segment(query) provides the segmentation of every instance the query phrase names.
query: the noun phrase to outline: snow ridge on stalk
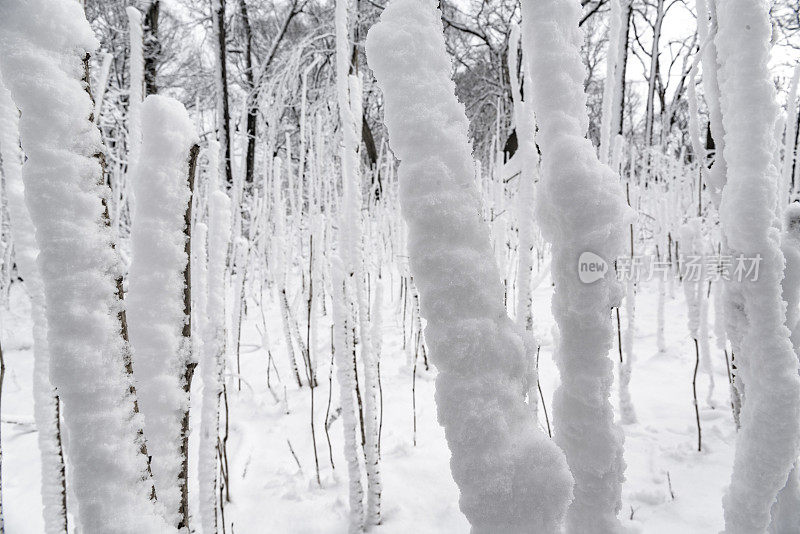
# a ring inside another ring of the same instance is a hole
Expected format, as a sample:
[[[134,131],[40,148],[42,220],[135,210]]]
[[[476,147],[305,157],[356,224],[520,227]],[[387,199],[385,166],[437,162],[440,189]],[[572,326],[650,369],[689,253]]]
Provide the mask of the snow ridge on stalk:
[[[539,223],[545,238],[552,243],[552,270],[555,287],[552,310],[560,332],[555,357],[561,376],[561,383],[554,396],[554,438],[564,451],[575,481],[575,498],[567,515],[567,532],[615,532],[621,527],[616,515],[621,505],[621,484],[624,479],[623,434],[614,417],[609,398],[613,378],[612,363],[608,356],[613,336],[610,309],[619,305],[622,291],[613,271],[614,260],[623,253],[629,212],[617,174],[599,161],[591,142],[586,138],[588,118],[584,88],[585,69],[579,57],[583,36],[578,24],[581,8],[575,0],[525,0],[522,4],[522,24],[526,57],[533,82],[531,97],[539,128],[538,143],[542,150],[542,178],[537,199]],[[579,258],[586,251],[601,257],[609,267],[604,277],[592,283],[582,283],[579,277]]]
[[[391,147],[399,159],[401,207],[408,226],[408,247],[412,272],[420,293],[422,314],[428,320],[425,334],[432,361],[437,366],[436,399],[439,421],[443,425],[451,455],[451,472],[461,492],[460,507],[472,525],[472,532],[558,532],[571,497],[572,480],[561,451],[538,429],[524,401],[526,363],[522,329],[508,318],[503,304],[503,285],[493,256],[488,228],[482,220],[464,109],[455,96],[455,86],[450,76],[452,65],[446,53],[441,16],[434,0],[392,0],[368,35],[366,47],[369,61],[385,97],[385,120],[389,130]]]
[[[51,379],[63,404],[64,423],[69,436],[68,449],[70,485],[77,501],[77,530],[84,532],[167,532],[171,530],[157,514],[150,498],[152,487],[141,437],[142,419],[136,412],[132,377],[126,370],[130,351],[123,334],[125,312],[117,290],[122,264],[115,248],[106,205],[110,192],[102,176],[100,133],[91,120],[94,106],[87,88],[86,58],[98,44],[78,2],[63,0],[20,0],[4,5],[0,23],[0,64],[6,84],[22,114],[20,125],[22,145],[28,158],[23,168],[25,194],[40,251],[38,264],[45,288]]]
[[[720,219],[732,255],[760,259],[758,275],[731,280],[741,297],[748,324],[741,337],[741,359],[747,364],[738,368],[747,389],[740,416],[741,426],[737,441],[731,483],[723,499],[726,532],[730,534],[764,532],[769,524],[771,507],[797,457],[800,438],[800,381],[797,358],[790,341],[781,289],[785,259],[780,247],[780,233],[775,211],[779,173],[773,162],[775,143],[774,128],[778,112],[774,87],[768,67],[771,29],[767,5],[757,0],[730,0],[720,4],[718,13],[719,29],[716,40],[720,61],[720,80],[722,117],[725,133],[725,157],[728,173],[720,207]]]
[[[182,419],[189,400],[183,384],[185,367],[194,359],[188,338],[183,337],[182,330],[188,319],[184,309],[185,271],[187,267],[185,213],[191,199],[189,184],[190,149],[199,141],[193,124],[182,104],[171,98],[151,94],[142,105],[142,139],[141,156],[131,180],[131,186],[137,201],[131,233],[132,262],[129,269],[128,314],[131,344],[134,351],[134,371],[136,375],[140,407],[145,419],[145,429],[158,498],[165,508],[165,515],[169,523],[177,526],[180,521],[180,510]]]
[[[47,338],[47,323],[43,282],[36,262],[39,251],[35,236],[35,230],[26,205],[22,173],[23,156],[19,145],[18,112],[7,89],[0,82],[0,160],[5,183],[17,268],[24,281],[31,300],[31,313],[33,325],[33,355],[34,359],[33,386],[34,415],[41,461],[41,485],[43,513],[46,534],[58,534],[67,532],[64,486],[64,462],[58,430],[58,401],[49,377],[49,348]]]

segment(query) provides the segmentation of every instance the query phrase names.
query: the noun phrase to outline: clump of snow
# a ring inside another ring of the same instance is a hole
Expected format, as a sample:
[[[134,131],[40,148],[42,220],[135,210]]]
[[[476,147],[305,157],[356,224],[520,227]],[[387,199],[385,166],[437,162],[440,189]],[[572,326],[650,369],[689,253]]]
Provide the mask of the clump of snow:
[[[452,65],[446,53],[441,16],[433,0],[392,0],[368,35],[366,54],[385,97],[385,121],[388,127],[392,149],[401,162],[399,169],[402,211],[408,224],[408,247],[412,272],[420,294],[422,315],[427,321],[425,333],[432,360],[439,372],[436,381],[437,410],[452,454],[451,471],[461,491],[460,506],[476,532],[558,531],[571,496],[572,479],[560,450],[538,430],[524,401],[524,377],[527,369],[522,332],[506,315],[501,278],[493,257],[488,229],[482,220],[468,137],[468,122],[462,105],[456,100],[454,83],[450,77]]]

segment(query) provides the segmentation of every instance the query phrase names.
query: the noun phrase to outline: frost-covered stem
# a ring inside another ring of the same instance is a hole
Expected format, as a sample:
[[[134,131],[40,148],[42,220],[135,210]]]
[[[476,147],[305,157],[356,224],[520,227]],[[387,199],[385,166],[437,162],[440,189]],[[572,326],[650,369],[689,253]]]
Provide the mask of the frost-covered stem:
[[[98,46],[79,3],[48,0],[24,0],[5,8],[0,23],[0,69],[22,116],[20,123],[23,148],[28,158],[23,171],[26,198],[40,251],[38,262],[44,283],[51,358],[50,376],[64,406],[64,421],[69,433],[70,474],[78,506],[77,527],[80,531],[151,532],[169,530],[150,503],[151,486],[142,434],[142,417],[136,413],[136,394],[128,367],[129,347],[126,339],[124,307],[121,298],[121,261],[113,239],[106,203],[110,193],[103,176],[101,135],[92,121],[94,105],[88,87],[86,58]]]
[[[797,106],[798,86],[800,82],[800,63],[795,68],[793,77],[787,95],[786,129],[783,144],[783,157],[781,177],[782,179],[781,184],[780,199],[783,206],[788,205],[790,200],[789,195],[793,186],[792,181],[792,173],[796,155],[796,131],[798,120],[798,110]]]
[[[220,167],[219,176],[224,178],[226,184],[233,184],[233,179],[231,161],[231,144],[229,98],[229,92],[227,76],[227,48],[225,18],[225,11],[227,0],[212,0],[211,9],[215,51],[215,64],[216,70],[215,74],[217,109],[217,137],[220,152],[218,163]]]
[[[225,302],[226,258],[230,233],[230,200],[224,192],[217,189],[220,185],[216,178],[217,168],[213,165],[217,147],[209,145],[209,162],[210,168],[209,193],[208,266],[207,273],[208,285],[206,318],[207,328],[204,337],[200,366],[203,385],[198,461],[199,505],[203,533],[214,533],[218,532],[217,513],[217,458],[221,456],[218,446],[220,396],[222,392],[222,376],[224,371],[226,346],[226,309]]]
[[[345,458],[348,468],[349,492],[349,525],[348,530],[351,534],[361,532],[364,526],[363,493],[359,458],[358,443],[356,439],[358,415],[354,405],[355,376],[351,353],[348,349],[351,325],[349,319],[349,312],[345,303],[348,297],[343,267],[335,256],[332,260],[333,296],[334,352],[342,413]]]
[[[518,140],[517,157],[522,159],[517,198],[517,222],[519,231],[517,278],[516,322],[526,330],[526,357],[529,368],[526,383],[526,394],[529,406],[535,419],[538,409],[538,401],[534,388],[538,381],[538,375],[535,362],[535,354],[538,344],[533,334],[533,299],[532,276],[533,232],[534,228],[533,209],[535,200],[534,185],[538,172],[539,158],[535,140],[536,127],[533,112],[528,103],[522,99],[519,80],[517,75],[518,51],[521,39],[518,26],[514,26],[510,40],[509,63],[509,70],[514,101],[514,117]],[[525,86],[532,86],[527,67],[524,71]]]
[[[41,460],[41,491],[46,534],[67,534],[67,518],[63,455],[59,430],[58,411],[58,399],[49,377],[50,356],[47,338],[47,323],[43,282],[36,260],[39,252],[35,236],[35,229],[25,202],[25,193],[22,178],[22,166],[23,156],[19,143],[18,117],[19,113],[6,88],[0,83],[0,161],[5,184],[17,269],[24,280],[31,299],[31,313],[33,325],[33,355],[34,361],[33,384],[34,415]]]
[[[700,362],[700,352],[697,337],[694,337],[696,360],[693,373],[692,383],[693,401],[696,417],[696,421],[698,441],[698,452],[702,452],[702,441],[701,426],[697,394],[696,385],[697,374]]]
[[[795,353],[800,357],[800,204],[794,203],[787,206],[784,212],[783,229],[781,240],[781,245],[786,261],[782,283],[782,298],[787,304],[786,320]],[[800,469],[796,460],[790,473],[786,484],[778,493],[776,501],[772,506],[771,513],[770,534],[782,534],[797,531],[800,526]]]
[[[302,381],[297,364],[292,337],[292,329],[290,325],[289,306],[285,286],[279,290],[278,296],[281,310],[281,317],[287,351],[292,371],[299,388],[302,388]]]
[[[94,123],[98,125],[102,109],[105,95],[109,79],[111,66],[113,61],[113,55],[109,53],[104,53],[102,57],[102,61],[96,89],[95,105],[94,110]]]
[[[309,267],[308,271],[309,281],[309,286],[307,302],[307,311],[306,350],[305,355],[307,363],[306,369],[310,395],[310,425],[315,464],[315,472],[318,486],[321,486],[315,428],[314,417],[314,402],[315,398],[314,393],[317,384],[311,359],[312,341],[311,337],[313,302],[314,295],[313,291],[314,287],[314,254],[313,233],[309,238]]]
[[[127,116],[128,124],[128,167],[127,176],[131,178],[136,172],[136,166],[139,162],[142,139],[141,109],[143,100],[144,74],[142,15],[135,7],[129,5],[126,9],[129,27],[129,36],[130,42],[128,110]]]
[[[611,157],[612,143],[616,133],[612,131],[612,120],[616,115],[613,109],[618,90],[617,85],[619,79],[616,75],[617,63],[619,56],[619,51],[621,27],[621,9],[620,0],[610,0],[609,28],[607,41],[608,45],[606,56],[606,75],[603,88],[602,109],[599,154],[601,162],[608,163]]]
[[[178,476],[181,494],[180,509],[180,521],[177,528],[189,528],[189,519],[190,515],[188,497],[190,414],[190,394],[192,381],[197,362],[192,333],[192,272],[191,268],[192,234],[192,215],[193,197],[195,189],[197,161],[199,150],[199,145],[194,143],[189,152],[188,174],[187,178],[189,191],[191,196],[184,213],[184,227],[185,245],[184,250],[187,260],[183,275],[184,280],[183,295],[184,314],[185,320],[182,330],[182,386],[185,404],[182,408],[181,429],[181,470]]]
[[[132,178],[133,191],[137,199],[135,216],[131,231],[132,262],[129,270],[128,317],[141,410],[144,415],[157,494],[170,524],[179,528],[187,526],[188,514],[183,505],[183,493],[187,490],[184,468],[188,452],[183,450],[188,435],[182,426],[188,422],[188,388],[195,363],[191,352],[190,254],[191,199],[198,142],[193,123],[181,103],[166,97],[151,94],[142,105],[142,140],[141,159]]]
[[[657,346],[659,353],[666,353],[665,330],[665,311],[666,283],[665,278],[671,274],[667,272],[658,274],[658,290],[657,313],[657,323],[656,327],[657,331]]]
[[[618,36],[617,57],[615,68],[615,73],[614,96],[611,111],[611,135],[623,135],[623,120],[625,97],[625,83],[627,68],[627,64],[629,45],[629,35],[633,10],[633,5],[632,0],[622,0],[622,11],[620,15],[620,31],[616,32]]]
[[[663,21],[665,12],[664,5],[664,0],[657,0],[656,7],[656,18],[653,30],[653,35],[650,56],[651,59],[647,77],[648,81],[648,85],[645,115],[645,146],[650,147],[653,143],[653,133],[655,118],[654,106],[656,87],[656,80],[659,63],[659,45]]]
[[[706,104],[708,108],[710,128],[715,147],[713,164],[708,174],[707,178],[712,200],[717,208],[721,197],[721,193],[727,178],[727,167],[725,162],[724,153],[725,140],[720,103],[720,91],[718,75],[719,66],[716,41],[708,39],[709,33],[717,31],[716,12],[716,0],[711,0],[708,5],[705,0],[697,0],[698,35],[701,43],[705,43],[701,52],[701,62],[703,73],[702,80]]]
[[[2,489],[2,444],[1,433],[0,436],[0,534],[4,534],[5,530],[5,525],[3,508]],[[2,399],[3,384],[5,375],[5,363],[1,343],[0,346],[0,402]]]
[[[740,293],[747,325],[743,332],[739,356],[747,364],[739,368],[747,388],[747,396],[741,410],[741,430],[738,436],[730,485],[723,499],[726,532],[730,534],[764,532],[769,524],[771,506],[797,457],[800,443],[800,379],[797,372],[797,358],[785,327],[786,314],[781,297],[784,257],[779,245],[774,211],[779,173],[772,161],[774,142],[773,129],[777,115],[775,92],[769,69],[771,27],[767,6],[758,0],[729,0],[719,5],[719,28],[716,42],[719,53],[723,122],[726,134],[725,159],[728,166],[727,183],[723,191],[720,212],[722,227],[733,255],[760,260],[758,276],[730,281]]]
[[[434,0],[392,0],[367,38],[367,57],[385,97],[385,118],[393,151],[401,161],[399,169],[402,213],[408,225],[408,248],[412,272],[420,294],[422,315],[427,319],[426,336],[436,368],[437,410],[451,453],[451,472],[461,492],[460,507],[476,533],[526,530],[546,533],[558,531],[571,496],[572,479],[561,451],[539,430],[524,401],[525,354],[522,329],[509,319],[504,308],[504,286],[492,252],[489,230],[480,215],[480,202],[468,138],[468,122],[462,105],[457,101],[443,34],[441,15]]]
[[[340,122],[343,134],[342,144],[342,229],[340,233],[340,247],[338,251],[345,270],[345,283],[356,300],[354,312],[351,317],[358,320],[362,359],[364,368],[363,425],[367,481],[368,486],[366,522],[367,527],[380,523],[380,504],[381,486],[377,440],[377,382],[376,365],[368,322],[369,302],[364,285],[365,281],[363,235],[361,217],[361,183],[359,169],[359,130],[362,124],[362,93],[361,82],[358,76],[349,74],[351,67],[351,53],[348,22],[348,1],[336,0],[336,40],[337,92]]]
[[[714,375],[709,338],[708,311],[710,298],[710,281],[708,286],[705,285],[705,281],[701,281],[699,289],[700,295],[699,324],[699,340],[702,368],[705,372],[708,379],[708,390],[706,396],[706,403],[712,408],[714,408],[713,396],[715,385]]]
[[[540,224],[544,237],[552,243],[552,274],[555,285],[552,308],[560,333],[554,357],[561,373],[561,382],[553,401],[555,440],[565,452],[576,485],[575,496],[567,515],[566,532],[615,532],[621,527],[616,515],[621,505],[621,484],[624,477],[623,434],[614,417],[609,398],[613,380],[612,363],[609,357],[613,336],[608,315],[611,308],[619,305],[621,291],[612,271],[592,283],[580,282],[577,263],[582,253],[589,252],[611,265],[623,250],[628,210],[617,174],[599,161],[587,136],[588,120],[583,82],[585,72],[579,53],[584,37],[578,25],[581,6],[574,0],[526,0],[522,5],[523,31],[526,55],[533,83],[532,100],[538,123],[543,168],[537,203]],[[551,76],[558,69],[563,75]]]
[[[630,385],[633,362],[635,358],[633,349],[634,343],[636,296],[636,279],[637,275],[634,251],[634,231],[633,222],[629,226],[630,245],[629,256],[631,263],[631,271],[626,281],[626,293],[624,302],[626,319],[626,326],[624,338],[621,343],[620,351],[624,353],[624,362],[622,358],[618,366],[619,386],[620,423],[625,424],[635,424],[637,420],[630,393]],[[618,135],[614,137],[615,141],[611,164],[612,169],[620,173],[621,168],[623,136]],[[634,179],[635,159],[631,153],[631,169],[629,178],[626,184],[626,198],[628,206],[631,206],[630,186]],[[616,312],[619,314],[619,307]]]

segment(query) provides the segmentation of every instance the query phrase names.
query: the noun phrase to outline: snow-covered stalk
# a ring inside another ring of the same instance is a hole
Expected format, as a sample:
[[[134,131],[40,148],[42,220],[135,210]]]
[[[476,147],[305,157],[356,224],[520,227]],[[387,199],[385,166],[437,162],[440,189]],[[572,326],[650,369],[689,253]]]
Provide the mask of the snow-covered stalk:
[[[518,150],[514,157],[521,158],[519,182],[519,188],[517,194],[517,221],[519,232],[517,276],[516,322],[526,329],[526,356],[530,370],[536,367],[536,348],[538,343],[533,334],[533,290],[532,285],[533,257],[533,233],[534,229],[533,210],[535,199],[534,185],[538,172],[539,158],[535,140],[535,119],[530,105],[523,101],[517,72],[518,52],[521,41],[519,27],[515,25],[512,29],[509,45],[509,70],[514,101],[514,118],[518,141]],[[535,418],[538,409],[537,382],[529,371],[526,387],[526,393],[531,410]],[[530,76],[524,68],[525,87],[531,87]]]
[[[128,164],[125,182],[123,186],[129,192],[128,196],[131,212],[135,214],[135,192],[131,191],[131,186],[132,177],[137,173],[136,166],[139,162],[142,142],[142,134],[141,111],[143,99],[144,80],[143,38],[142,15],[134,6],[127,6],[126,13],[128,18],[130,55],[129,60],[129,85],[127,123],[128,133],[127,143],[128,153]],[[120,221],[122,206],[118,205],[115,220],[117,225]]]
[[[798,361],[785,326],[786,314],[781,295],[784,259],[780,246],[774,209],[779,174],[772,161],[774,142],[773,129],[777,115],[775,92],[769,69],[771,26],[766,4],[756,0],[729,0],[719,5],[719,29],[716,41],[720,60],[720,82],[723,124],[726,133],[725,159],[728,166],[727,182],[722,194],[720,218],[732,254],[759,261],[758,275],[730,281],[740,292],[747,325],[743,332],[740,358],[747,363],[739,368],[747,388],[747,396],[741,411],[741,430],[738,435],[731,483],[723,499],[726,529],[729,534],[765,532],[770,520],[770,508],[797,457],[800,438],[800,378],[797,372]]]
[[[629,256],[631,264],[627,279],[625,284],[626,290],[624,305],[626,320],[626,328],[621,347],[624,354],[624,360],[618,363],[620,423],[625,424],[634,424],[637,420],[630,392],[630,384],[634,359],[634,341],[635,323],[637,267],[635,263],[634,250],[634,233],[633,222],[629,226],[630,247]],[[611,167],[615,172],[621,173],[623,136],[616,134],[611,161]],[[626,187],[628,205],[630,206],[630,189],[635,180],[635,159],[632,152],[630,175]]]
[[[342,413],[344,440],[344,453],[348,469],[349,491],[349,511],[348,530],[351,534],[361,532],[364,527],[363,492],[357,437],[358,427],[358,415],[354,406],[355,372],[351,342],[353,326],[346,301],[348,297],[344,268],[339,258],[335,255],[331,260],[331,265],[333,287],[332,300],[334,332],[334,352]]]
[[[542,179],[537,197],[537,208],[543,236],[552,243],[552,274],[555,285],[552,308],[560,333],[554,356],[561,375],[561,384],[553,396],[555,439],[564,451],[576,484],[575,497],[567,515],[567,532],[616,532],[620,527],[616,515],[621,505],[621,484],[624,477],[623,434],[614,417],[609,398],[613,380],[612,363],[608,356],[614,336],[608,310],[620,303],[621,291],[612,269],[606,270],[599,279],[582,282],[579,275],[581,256],[588,253],[591,261],[610,266],[623,251],[628,210],[617,174],[599,161],[587,136],[588,120],[583,82],[585,73],[580,54],[583,35],[578,24],[581,8],[575,0],[526,0],[522,5],[523,30],[525,51],[533,83],[531,94],[539,128],[539,144],[542,149]],[[562,72],[561,76],[551,76],[555,70]]]
[[[336,14],[337,90],[340,120],[343,133],[342,162],[342,220],[338,253],[345,269],[345,281],[350,292],[356,299],[361,347],[361,356],[364,367],[364,413],[365,451],[367,482],[367,526],[380,523],[380,505],[381,485],[378,449],[378,422],[377,405],[378,401],[377,368],[368,321],[369,303],[365,287],[364,252],[361,216],[361,180],[358,161],[359,134],[362,123],[362,93],[361,82],[358,76],[348,74],[350,67],[350,45],[348,21],[348,0],[337,0]]]
[[[153,475],[159,502],[164,505],[166,519],[174,526],[187,527],[188,510],[182,503],[187,484],[184,466],[188,453],[183,447],[189,428],[182,428],[189,409],[189,388],[196,363],[191,349],[189,287],[189,229],[191,200],[198,140],[194,125],[182,104],[168,97],[151,94],[142,105],[142,139],[141,158],[131,179],[131,186],[137,200],[131,233],[132,260],[129,271],[128,313],[131,342],[134,353],[134,369],[140,394],[140,408],[144,415]]]
[[[40,251],[38,262],[45,289],[51,379],[63,404],[64,423],[69,437],[67,448],[70,480],[77,503],[77,529],[84,532],[166,532],[170,529],[156,513],[150,498],[152,489],[132,378],[124,308],[121,299],[121,261],[113,242],[106,200],[110,194],[102,175],[102,146],[99,132],[91,120],[94,106],[88,87],[88,56],[98,45],[79,3],[55,0],[21,0],[5,7],[0,22],[0,64],[5,82],[22,114],[20,129],[27,160],[23,169],[25,194]]]
[[[616,63],[619,58],[619,53],[621,26],[621,9],[620,0],[610,0],[611,7],[609,16],[608,45],[606,56],[606,74],[603,91],[599,155],[601,162],[608,163],[611,157],[612,145],[616,132],[612,132],[612,123],[615,116],[613,108],[615,99],[619,90],[616,86],[618,79],[616,72],[617,67]]]
[[[656,327],[657,339],[657,346],[659,353],[665,353],[667,349],[665,337],[665,311],[666,289],[666,277],[673,277],[668,265],[667,268],[658,273],[658,291]],[[657,247],[658,255],[657,260],[663,265],[667,265],[669,254],[666,248],[670,245],[668,235],[668,225],[666,211],[666,204],[661,198],[657,206],[658,233],[657,237],[658,241],[666,249],[660,250]]]
[[[102,56],[102,61],[97,86],[95,92],[94,123],[98,124],[102,110],[105,94],[108,84],[111,66],[113,61],[113,55],[109,53],[104,53]]]
[[[208,231],[207,308],[205,312],[207,327],[204,338],[200,366],[203,385],[198,461],[199,502],[202,530],[204,534],[217,533],[217,452],[219,421],[219,406],[225,362],[226,342],[226,310],[225,301],[226,261],[230,232],[230,199],[220,188],[214,157],[218,152],[218,147],[212,142],[209,147],[209,197],[208,201],[209,217]]]
[[[796,156],[796,147],[795,147],[798,112],[797,104],[798,90],[798,86],[800,82],[800,63],[795,68],[793,77],[787,95],[787,104],[785,136],[783,142],[783,158],[781,175],[782,179],[781,184],[780,198],[783,206],[789,205],[789,195],[792,188],[792,174]]]
[[[463,107],[457,100],[446,50],[440,13],[434,0],[392,0],[367,37],[367,57],[385,97],[385,118],[393,151],[399,160],[401,207],[409,228],[408,247],[412,273],[419,290],[431,358],[436,366],[437,411],[451,451],[451,471],[461,493],[460,508],[472,525],[473,532],[558,532],[571,497],[572,480],[561,451],[539,430],[524,402],[525,353],[522,330],[505,313],[503,283],[493,256],[489,230],[480,215],[480,201],[467,133],[468,123]]]
[[[786,324],[789,331],[795,353],[800,357],[800,204],[794,203],[787,206],[784,212],[783,231],[781,246],[786,262],[782,284],[782,299],[787,303]],[[783,534],[797,531],[800,527],[800,470],[797,460],[790,473],[786,484],[779,492],[776,501],[772,506],[770,527],[768,531],[772,534]]]
[[[714,408],[713,396],[715,385],[713,364],[711,358],[711,353],[709,335],[708,313],[709,305],[709,286],[707,280],[702,280],[699,289],[700,304],[699,315],[699,344],[702,368],[708,379],[708,388],[706,397],[706,401],[709,407]]]
[[[215,76],[216,116],[217,137],[219,153],[218,161],[219,169],[219,176],[228,184],[233,184],[231,165],[231,149],[229,95],[227,79],[226,32],[225,16],[227,0],[211,0],[211,8],[215,55]]]
[[[5,186],[18,272],[23,278],[31,300],[31,313],[33,325],[33,356],[34,360],[33,383],[34,418],[36,425],[41,462],[41,491],[46,534],[67,534],[67,518],[65,484],[65,470],[58,419],[59,415],[58,399],[49,377],[50,356],[47,335],[47,323],[43,282],[36,260],[39,252],[35,236],[35,229],[26,205],[22,173],[23,155],[19,145],[18,112],[7,89],[0,82],[0,159]]]
[[[719,67],[716,40],[708,38],[712,31],[717,32],[716,9],[716,0],[710,0],[710,4],[704,0],[696,0],[697,14],[697,29],[700,42],[704,44],[701,54],[701,62],[703,73],[702,80],[706,104],[708,108],[710,127],[715,147],[713,164],[707,176],[709,188],[713,202],[718,206],[721,197],[721,193],[727,179],[727,168],[724,157],[725,134],[720,105],[720,90],[718,72]]]

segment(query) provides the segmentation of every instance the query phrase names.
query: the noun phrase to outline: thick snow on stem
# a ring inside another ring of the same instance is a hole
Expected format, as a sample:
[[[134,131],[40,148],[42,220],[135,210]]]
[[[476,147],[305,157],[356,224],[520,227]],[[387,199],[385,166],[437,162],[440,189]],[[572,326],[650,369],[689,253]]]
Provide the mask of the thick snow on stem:
[[[143,36],[142,14],[134,6],[127,6],[126,13],[128,18],[130,39],[129,45],[130,49],[129,68],[129,108],[127,116],[128,124],[128,176],[132,177],[136,172],[136,166],[139,162],[142,140],[142,108],[144,80]]]
[[[782,284],[782,299],[787,303],[786,325],[790,331],[790,336],[796,354],[800,355],[800,292],[800,204],[794,203],[787,206],[784,212],[783,232],[781,246],[786,262]],[[779,534],[795,532],[800,528],[800,472],[796,461],[786,484],[780,491],[775,502],[772,506],[769,533]]]
[[[31,311],[33,326],[33,355],[34,359],[33,386],[34,415],[41,458],[41,484],[43,512],[46,534],[66,533],[67,527],[64,487],[64,464],[58,428],[58,401],[49,377],[49,352],[43,283],[36,260],[39,252],[35,237],[35,230],[26,205],[22,173],[23,156],[19,146],[18,112],[7,89],[0,82],[0,159],[4,178],[18,273],[23,277],[31,300]]]
[[[778,174],[773,162],[775,142],[774,130],[777,114],[775,90],[768,67],[771,29],[767,5],[757,0],[729,0],[719,5],[719,28],[716,43],[719,52],[722,117],[725,132],[725,155],[728,171],[720,208],[720,218],[732,255],[760,259],[758,275],[731,281],[740,291],[748,324],[741,340],[741,352],[736,354],[747,363],[739,369],[747,389],[741,413],[741,431],[738,436],[731,483],[724,498],[726,533],[763,533],[770,522],[770,508],[797,457],[800,437],[800,378],[797,371],[798,364],[785,323],[786,315],[781,295],[784,261],[775,211]]]
[[[226,260],[230,234],[230,199],[219,187],[218,167],[215,160],[218,148],[213,141],[208,148],[210,176],[208,185],[209,197],[208,201],[209,219],[208,229],[207,308],[206,312],[207,329],[204,336],[200,367],[203,384],[200,433],[198,457],[198,475],[201,525],[204,533],[217,533],[217,453],[219,422],[219,403],[223,388],[226,342],[226,301],[225,296]]]
[[[83,532],[163,532],[169,529],[155,513],[150,499],[151,485],[140,435],[141,417],[135,413],[135,395],[130,374],[126,370],[130,351],[124,338],[124,309],[119,294],[120,258],[115,250],[105,201],[110,194],[102,175],[100,134],[91,120],[94,105],[89,93],[85,58],[97,44],[79,3],[65,0],[21,0],[5,6],[0,21],[0,63],[6,84],[22,114],[20,125],[23,148],[28,158],[23,169],[27,201],[40,250],[38,262],[45,288],[51,362],[50,376],[62,402],[64,421],[68,437],[69,476],[77,504],[77,529]]]
[[[526,368],[522,330],[505,315],[501,277],[494,262],[488,229],[480,217],[480,204],[467,134],[468,125],[463,106],[457,101],[443,34],[441,15],[433,0],[393,0],[382,14],[380,22],[371,29],[367,41],[367,56],[385,97],[385,120],[389,130],[391,147],[401,161],[399,168],[402,210],[408,225],[408,245],[412,274],[420,292],[422,315],[427,321],[425,334],[432,361],[437,366],[436,397],[438,414],[452,454],[451,470],[461,492],[460,506],[476,532],[558,532],[571,496],[572,480],[561,451],[539,431],[524,401],[524,379]]]
[[[189,319],[184,309],[185,271],[187,267],[185,213],[191,198],[189,183],[190,150],[198,141],[193,124],[182,104],[168,97],[151,94],[142,105],[142,138],[141,159],[130,182],[137,201],[131,233],[132,261],[129,272],[128,313],[130,335],[141,410],[145,418],[145,428],[158,498],[164,506],[167,520],[177,526],[179,522],[182,425],[183,414],[188,404],[188,396],[183,387],[185,367],[193,358],[188,338],[183,336],[183,327]]]
[[[531,97],[539,128],[538,142],[542,150],[542,176],[537,203],[540,224],[544,237],[552,243],[552,270],[555,286],[552,307],[560,332],[555,355],[562,381],[553,398],[555,439],[564,451],[576,484],[575,497],[567,516],[567,532],[614,532],[620,527],[616,515],[621,505],[621,484],[624,478],[623,435],[615,420],[609,397],[613,378],[611,361],[608,356],[613,334],[609,311],[620,302],[621,292],[613,272],[614,260],[624,251],[625,219],[628,211],[618,177],[610,168],[600,163],[586,134],[588,126],[584,85],[585,70],[579,55],[583,36],[579,28],[580,4],[572,0],[526,0],[522,6],[525,53],[533,82]],[[579,280],[579,258],[586,251],[601,257],[610,268],[603,278],[587,285]]]

